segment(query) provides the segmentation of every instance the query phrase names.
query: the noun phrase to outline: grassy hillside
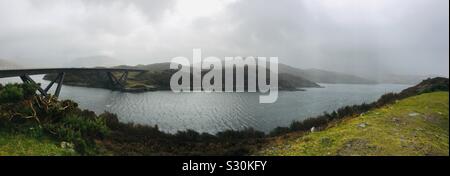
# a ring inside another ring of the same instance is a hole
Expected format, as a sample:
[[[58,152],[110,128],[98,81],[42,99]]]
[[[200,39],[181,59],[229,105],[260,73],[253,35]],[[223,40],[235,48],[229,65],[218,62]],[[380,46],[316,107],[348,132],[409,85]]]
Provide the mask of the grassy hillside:
[[[0,132],[0,157],[5,155],[10,156],[59,156],[76,155],[76,153],[73,149],[63,146],[48,138],[38,138],[29,136],[22,134],[13,134],[9,132]]]
[[[295,133],[271,139],[269,144],[262,150],[255,153],[257,155],[304,155],[308,156],[337,155],[415,155],[449,155],[449,96],[448,92],[435,92],[412,97],[399,101],[394,104],[370,111],[355,118],[348,118],[335,123],[330,124],[329,128],[319,132],[314,132],[306,134]]]
[[[279,64],[279,72],[281,73],[285,73],[297,76],[299,76],[317,83],[343,84],[376,84],[377,82],[353,75],[335,72],[316,69],[301,69],[297,68],[287,65],[283,64]]]

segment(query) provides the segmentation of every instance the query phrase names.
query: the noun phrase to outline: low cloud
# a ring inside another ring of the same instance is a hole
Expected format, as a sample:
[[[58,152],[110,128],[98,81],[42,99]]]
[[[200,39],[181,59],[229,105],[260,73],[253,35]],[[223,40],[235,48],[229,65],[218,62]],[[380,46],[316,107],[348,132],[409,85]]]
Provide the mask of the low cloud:
[[[218,56],[279,56],[281,62],[303,68],[316,68],[360,74],[374,74],[387,72],[399,74],[439,74],[448,76],[449,40],[449,2],[444,0],[299,0],[262,1],[258,0],[195,0],[191,1],[175,0],[20,0],[11,1],[0,0],[0,58],[34,66],[61,66],[71,62],[74,58],[102,55],[114,58],[128,64],[144,64],[169,61],[174,56],[191,56],[193,48],[202,48],[204,54]]]

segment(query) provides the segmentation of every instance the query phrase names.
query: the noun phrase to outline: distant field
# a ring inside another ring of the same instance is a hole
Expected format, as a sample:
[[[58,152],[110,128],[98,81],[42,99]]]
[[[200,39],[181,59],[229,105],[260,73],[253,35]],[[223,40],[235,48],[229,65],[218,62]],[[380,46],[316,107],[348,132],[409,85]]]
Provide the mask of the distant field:
[[[307,156],[342,155],[377,155],[412,155],[416,156],[437,155],[449,156],[449,96],[448,92],[435,92],[408,98],[391,105],[380,108],[354,118],[348,118],[337,123],[331,124],[329,128],[323,131],[311,133],[304,135],[295,133],[272,139],[269,145],[264,149],[255,153],[256,155]]]

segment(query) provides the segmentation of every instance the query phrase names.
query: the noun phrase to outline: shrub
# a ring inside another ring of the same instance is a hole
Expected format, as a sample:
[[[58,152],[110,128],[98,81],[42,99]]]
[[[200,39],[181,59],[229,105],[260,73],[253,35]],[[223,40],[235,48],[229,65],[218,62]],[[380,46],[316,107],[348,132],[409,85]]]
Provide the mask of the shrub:
[[[71,114],[66,117],[61,119],[62,120],[56,123],[52,123],[44,124],[44,128],[48,130],[52,134],[60,140],[71,142],[75,144],[75,149],[82,154],[87,154],[92,153],[91,149],[95,148],[94,139],[101,138],[105,137],[109,133],[109,129],[106,125],[106,121],[102,118],[88,118],[81,116]]]
[[[285,127],[277,127],[275,128],[271,131],[269,135],[272,136],[277,136],[289,133],[289,132],[293,132],[289,129],[291,128]]]
[[[193,130],[187,130],[185,131],[178,131],[175,135],[176,139],[182,141],[191,141],[196,142],[201,141],[201,137],[199,133]]]
[[[24,92],[20,85],[14,84],[7,84],[0,92],[0,103],[16,103],[24,99]]]
[[[400,99],[400,95],[395,93],[389,93],[382,95],[378,100],[376,103],[378,108],[379,107],[389,104],[390,104],[394,102],[399,99]]]
[[[35,95],[38,88],[38,85],[34,84],[26,83],[22,83],[24,84],[20,84],[20,86],[23,90],[23,94],[25,99],[28,99],[34,96]]]
[[[290,127],[290,131],[307,131],[314,127],[320,127],[326,125],[329,121],[330,117],[326,115],[315,118],[309,118],[299,122],[295,122],[291,123]]]
[[[265,133],[260,131],[258,131],[252,128],[247,128],[245,129],[240,131],[228,130],[221,132],[217,133],[216,136],[221,140],[237,140],[248,139],[253,138],[253,139],[257,138],[261,138],[265,137]]]

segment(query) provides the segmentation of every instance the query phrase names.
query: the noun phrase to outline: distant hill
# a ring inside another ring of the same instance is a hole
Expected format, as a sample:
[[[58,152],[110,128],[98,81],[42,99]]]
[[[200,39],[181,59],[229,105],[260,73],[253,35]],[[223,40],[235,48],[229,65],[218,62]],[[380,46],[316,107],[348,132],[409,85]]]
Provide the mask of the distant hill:
[[[290,66],[284,64],[280,64],[279,69],[280,73],[288,73],[293,75],[297,75],[307,79],[318,83],[343,84],[375,84],[379,83],[390,84],[401,84],[414,85],[419,83],[423,80],[430,78],[439,77],[438,75],[404,75],[384,73],[380,73],[369,76],[370,74],[354,76],[354,75],[342,73],[323,70],[317,69],[301,69]]]
[[[13,62],[2,59],[0,59],[0,70],[9,69],[15,69],[24,68],[18,64],[17,64]]]
[[[122,63],[122,62],[114,58],[108,56],[98,55],[99,56],[94,56],[82,57],[74,59],[71,61],[65,64],[66,67],[111,67],[119,65],[123,64]]]
[[[313,81],[311,81],[302,77],[298,75],[294,75],[287,73],[280,73],[279,76],[279,85],[280,89],[285,90],[291,90],[297,88],[299,88],[320,87],[320,85],[319,85]],[[163,72],[170,69],[170,63],[156,63],[158,64],[143,65],[139,65],[134,67],[126,66],[118,66],[121,68],[134,68],[148,70],[150,71],[149,75],[152,72]],[[244,77],[248,77],[247,73]],[[147,75],[146,79],[150,79]],[[139,78],[139,76],[136,77]],[[247,82],[244,83],[247,84]]]
[[[286,65],[287,64],[279,64],[279,73],[285,75],[290,75],[304,79],[312,82],[321,83],[329,83],[333,84],[337,83],[350,84],[375,84],[378,82],[367,79],[360,77],[347,74],[316,69],[301,69]],[[169,69],[170,63],[156,63],[158,64],[143,65],[139,65],[134,67],[128,66],[118,66],[121,68],[136,68],[148,70],[153,71],[162,71],[166,69]]]
[[[124,65],[115,66],[114,68],[118,68],[135,69],[141,69],[150,71],[155,72],[160,72],[165,70],[169,70],[170,68],[170,64],[169,62],[166,62],[162,63],[157,63],[153,64],[143,65],[142,64],[134,66]]]
[[[300,76],[306,79],[310,80],[314,82],[320,83],[339,84],[337,83],[344,84],[376,84],[377,82],[375,81],[356,76],[348,74],[341,73],[316,69],[301,69],[290,66],[283,64],[279,64],[279,72],[281,73],[285,73],[293,75]]]
[[[318,83],[339,84],[375,84],[379,83],[398,84],[403,84],[414,85],[420,83],[422,80],[433,77],[438,77],[435,75],[422,76],[414,75],[400,75],[390,74],[371,76],[355,76],[355,75],[317,69],[301,69],[283,64],[279,63],[279,74],[287,74],[302,78],[303,79]],[[169,69],[170,63],[159,63],[146,65],[128,66],[117,66],[120,68],[136,68],[159,72],[164,70]]]
[[[403,84],[414,85],[419,83],[423,80],[430,78],[439,77],[438,75],[407,75],[389,74],[382,74],[384,75],[379,75],[371,77],[368,78],[376,81],[380,83],[397,84]]]
[[[279,64],[279,86],[280,90],[297,90],[301,88],[316,87],[321,87],[316,83],[345,84],[366,84],[389,83],[411,84],[416,80],[420,80],[419,77],[399,77],[401,76],[392,77],[392,82],[386,79],[379,81],[375,81],[357,76],[335,72],[316,69],[301,69],[283,64]],[[169,85],[171,76],[176,70],[170,70],[170,63],[160,63],[145,65],[130,66],[126,65],[115,66],[114,68],[119,68],[140,69],[149,70],[146,73],[130,75],[128,86],[132,88],[142,88],[154,90],[166,90],[170,89]],[[89,87],[95,87],[108,88],[108,83],[105,75],[97,75],[93,73],[82,75],[67,75],[65,80],[66,84],[77,85],[83,85]],[[98,60],[109,61],[110,58],[106,57],[100,57],[103,59],[95,59]]]
[[[448,92],[449,90],[449,79],[447,78],[441,77],[438,77],[434,78],[429,78],[412,87],[408,88],[404,90],[400,93],[402,96],[406,97],[414,95],[419,95],[425,93],[440,91],[444,91]]]
[[[170,70],[170,63],[156,63],[158,64],[142,65],[132,66],[122,65],[114,67],[115,68],[142,69],[149,71],[139,74],[130,74],[127,87],[132,91],[145,90],[170,90],[170,78],[177,70]],[[72,74],[67,74],[64,81],[65,84],[79,86],[103,88],[113,89],[109,84],[107,76],[103,73],[85,72],[83,73]],[[280,90],[301,90],[301,88],[321,87],[318,84],[302,77],[285,73],[282,73],[278,75],[279,80],[278,82]],[[47,75],[43,78],[48,80],[52,79],[57,75]],[[245,84],[247,86],[247,79],[248,75],[246,74],[244,78]],[[206,73],[209,70],[203,70],[202,75]],[[223,76],[223,83],[225,80],[225,76]]]

